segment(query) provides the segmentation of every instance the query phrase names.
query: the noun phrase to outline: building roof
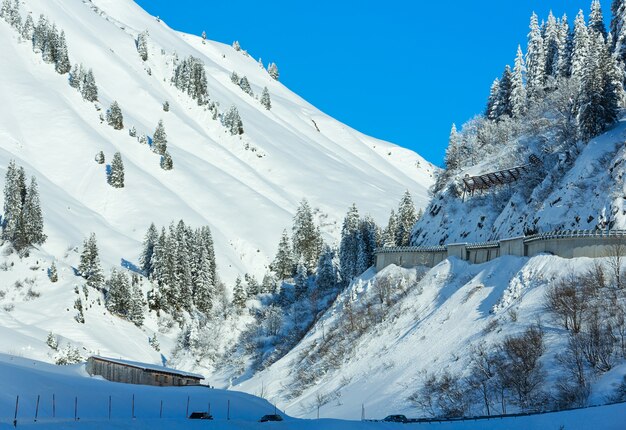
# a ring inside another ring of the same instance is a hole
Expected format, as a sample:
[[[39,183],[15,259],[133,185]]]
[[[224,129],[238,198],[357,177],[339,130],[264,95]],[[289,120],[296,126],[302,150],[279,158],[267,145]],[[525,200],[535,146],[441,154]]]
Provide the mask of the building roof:
[[[198,379],[205,379],[203,375],[182,371],[175,369],[157,365],[114,358],[105,357],[94,355],[89,358],[93,359],[121,365],[140,369],[151,372],[156,372],[191,378]]]

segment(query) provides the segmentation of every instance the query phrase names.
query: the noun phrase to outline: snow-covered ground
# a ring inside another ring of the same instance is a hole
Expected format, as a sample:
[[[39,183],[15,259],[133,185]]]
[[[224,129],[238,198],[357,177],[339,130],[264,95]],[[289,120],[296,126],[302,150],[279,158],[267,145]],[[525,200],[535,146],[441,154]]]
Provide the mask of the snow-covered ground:
[[[390,266],[376,274],[371,269],[344,292],[297,347],[268,369],[234,387],[255,394],[261,394],[283,405],[296,416],[315,417],[320,404],[320,416],[359,419],[363,404],[368,417],[381,417],[394,412],[414,416],[420,409],[408,399],[423,385],[424,372],[437,373],[445,370],[462,374],[468,370],[468,358],[471,347],[483,343],[488,347],[510,335],[518,334],[539,320],[545,328],[546,351],[541,360],[548,373],[547,382],[549,387],[563,372],[555,362],[555,354],[562,351],[567,341],[567,332],[545,311],[545,295],[549,286],[559,279],[575,273],[583,273],[594,264],[594,259],[582,258],[568,260],[554,256],[543,255],[532,258],[505,257],[483,264],[472,264],[452,257],[427,272],[425,268],[406,269]],[[384,310],[382,319],[372,318],[372,313],[364,313],[366,328],[360,336],[355,336],[345,309],[349,302],[352,312],[360,308],[377,310],[380,306],[378,281],[390,280],[397,297],[392,306]],[[621,364],[594,384],[590,404],[603,404],[624,375],[626,364]],[[311,374],[314,382],[309,384],[298,384]]]

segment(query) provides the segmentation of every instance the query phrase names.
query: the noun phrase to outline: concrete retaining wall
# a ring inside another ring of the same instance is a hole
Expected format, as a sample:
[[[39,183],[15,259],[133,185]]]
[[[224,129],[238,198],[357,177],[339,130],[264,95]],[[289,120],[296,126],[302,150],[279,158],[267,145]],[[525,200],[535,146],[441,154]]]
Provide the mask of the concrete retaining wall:
[[[419,266],[433,267],[449,257],[454,257],[477,264],[483,263],[505,255],[530,257],[545,253],[559,256],[563,258],[573,258],[582,257],[597,258],[618,255],[626,256],[626,230],[600,231],[579,231],[553,232],[530,236],[505,239],[495,242],[479,244],[456,243],[438,247],[407,247],[381,248],[376,251],[376,269],[380,270],[392,264],[405,268]]]

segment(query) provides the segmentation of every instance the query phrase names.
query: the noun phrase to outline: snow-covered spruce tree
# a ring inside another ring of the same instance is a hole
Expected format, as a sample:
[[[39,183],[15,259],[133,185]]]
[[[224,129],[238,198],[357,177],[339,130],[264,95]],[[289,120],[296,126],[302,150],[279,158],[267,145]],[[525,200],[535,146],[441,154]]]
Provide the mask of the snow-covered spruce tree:
[[[125,273],[116,269],[112,269],[110,276],[106,283],[105,305],[108,311],[124,318],[128,317],[131,305],[131,292],[129,280]]]
[[[58,350],[58,340],[56,336],[53,332],[49,332],[46,339],[46,344],[53,350]]]
[[[153,336],[148,339],[149,345],[154,349],[157,351],[160,351],[160,345],[158,341],[157,334],[155,333],[154,332]]]
[[[573,36],[570,32],[567,15],[564,14],[560,21],[558,28],[558,62],[556,65],[557,71],[556,76],[559,78],[569,78],[571,75],[571,67],[573,43]]]
[[[63,30],[59,35],[55,52],[54,60],[55,64],[55,70],[60,74],[65,74],[70,72],[71,68],[65,34]]]
[[[23,26],[20,34],[22,38],[23,39],[32,41],[33,34],[34,30],[34,23],[31,12],[27,16]]]
[[[0,8],[0,18],[3,18],[7,23],[10,18],[10,15],[12,11],[12,6],[10,2],[10,0],[3,0],[1,5]]]
[[[590,46],[589,57],[583,79],[581,89],[579,116],[579,124],[580,136],[585,142],[602,133],[617,120],[620,98],[623,91],[621,84],[623,77],[615,75],[616,70],[615,57],[611,55],[602,35],[596,33]]]
[[[47,30],[45,34],[44,44],[42,50],[42,58],[44,62],[49,63],[54,63],[56,58],[59,34],[55,24],[53,22],[52,26],[48,25]]]
[[[514,118],[521,118],[526,111],[527,103],[527,97],[526,90],[524,86],[523,76],[525,71],[525,67],[523,55],[521,48],[518,44],[518,49],[512,76],[511,85],[511,97],[510,95],[511,112]],[[540,89],[543,90],[543,84]]]
[[[378,227],[373,219],[369,216],[365,216],[360,222],[359,227],[358,240],[356,273],[360,275],[375,264],[375,251],[378,245]]]
[[[304,260],[301,256],[296,266],[296,273],[294,277],[294,292],[296,300],[302,299],[306,294],[308,290],[308,278],[307,273],[308,271]]]
[[[300,203],[293,220],[292,233],[292,242],[294,258],[298,260],[302,258],[307,269],[311,271],[316,267],[318,258],[321,251],[322,243],[321,235],[313,220],[313,214],[311,209],[307,200],[303,199]]]
[[[135,126],[133,126],[129,128],[129,136],[132,137],[137,137],[137,132]]]
[[[233,306],[239,310],[246,308],[246,294],[242,284],[241,278],[238,276],[236,279],[234,288],[233,293]]]
[[[25,175],[22,167],[17,168],[14,161],[10,160],[5,177],[4,198],[4,208],[2,220],[2,238],[9,241],[14,244],[22,227],[22,210],[26,194]]]
[[[79,92],[81,86],[84,79],[83,74],[84,76],[84,69],[82,64],[79,65],[75,63],[70,72],[69,76],[68,81],[71,87],[77,89]]]
[[[155,130],[152,141],[152,148],[154,152],[161,155],[165,154],[167,147],[167,135],[164,128],[163,122],[164,121],[160,120]]]
[[[142,326],[145,318],[144,313],[144,309],[146,305],[146,301],[144,300],[143,293],[141,289],[138,284],[136,284],[131,286],[131,296],[130,307],[128,316],[128,320],[133,323],[138,327]]]
[[[613,37],[613,51],[617,58],[621,63],[626,63],[626,0],[613,0],[611,8],[612,14],[612,18],[610,26],[610,31]]]
[[[261,287],[261,292],[265,294],[275,294],[277,289],[277,281],[276,277],[272,274],[268,272],[264,276],[262,280]]]
[[[537,16],[534,12],[531,17],[530,26],[530,32],[528,36],[528,44],[526,58],[526,68],[527,72],[526,79],[528,98],[531,100],[539,100],[543,96],[543,92],[546,80],[546,54],[544,48],[544,43]]]
[[[260,100],[260,102],[267,110],[271,110],[272,104],[271,106],[271,101],[269,92],[267,88],[268,87],[264,87]]]
[[[22,217],[22,246],[25,247],[33,245],[40,245],[44,243],[47,237],[43,232],[43,215],[41,209],[38,188],[36,178],[32,176],[24,201]]]
[[[202,31],[201,37],[202,39],[202,43],[205,44],[206,44],[207,36],[206,31]]]
[[[452,124],[449,140],[448,146],[446,150],[445,159],[445,166],[447,170],[456,170],[460,167],[459,150],[459,138],[457,130],[455,124]]]
[[[545,67],[546,75],[549,77],[554,77],[558,76],[559,46],[559,25],[551,10],[545,25],[544,36],[544,47],[546,62]]]
[[[179,300],[181,307],[188,311],[192,311],[193,301],[192,270],[191,266],[192,260],[191,256],[193,252],[193,241],[191,228],[189,230],[181,219],[176,226],[175,237],[176,248],[175,255],[175,274],[179,291]]]
[[[171,156],[168,151],[165,151],[160,160],[160,167],[164,170],[172,170],[173,168],[173,160]]]
[[[212,303],[214,294],[215,282],[213,276],[211,267],[214,261],[210,258],[209,253],[203,246],[200,255],[199,264],[196,271],[192,274],[193,290],[193,302],[196,308],[207,315],[212,309]]]
[[[244,277],[247,286],[246,289],[246,293],[248,298],[255,298],[260,292],[260,287],[257,280],[256,279],[253,275],[246,274]]]
[[[124,128],[123,121],[123,115],[120,107],[117,101],[113,101],[110,107],[106,113],[106,118],[108,125],[112,126],[116,130],[120,130]]]
[[[85,100],[90,102],[94,102],[98,100],[98,90],[93,73],[92,69],[90,69],[83,75],[83,79],[80,86],[82,96]]]
[[[162,107],[164,112],[169,112],[170,108],[169,102],[167,100],[163,103]]]
[[[292,276],[294,272],[295,266],[292,250],[289,237],[287,231],[283,230],[276,255],[271,265],[271,268],[276,274],[281,281]]]
[[[417,217],[415,207],[410,192],[407,190],[401,199],[398,210],[397,219],[396,242],[399,246],[410,246],[410,237],[413,226],[417,220]]]
[[[237,108],[233,104],[223,117],[222,122],[231,135],[240,135],[244,134],[243,123],[241,119]]]
[[[575,20],[572,44],[571,65],[571,76],[581,81],[584,78],[586,61],[590,53],[589,50],[591,41],[587,29],[583,12],[580,10]]]
[[[149,34],[147,30],[144,31],[139,33],[137,38],[136,45],[137,50],[142,61],[148,61],[148,40]]]
[[[241,49],[240,43],[236,40],[235,40],[232,45],[233,49],[235,49],[235,51],[240,51]]]
[[[278,81],[279,79],[279,73],[278,68],[275,63],[269,63],[267,71],[271,78]]]
[[[243,76],[239,82],[239,87],[246,93],[251,96],[254,96],[254,94],[251,87],[249,82],[246,76]]]
[[[53,261],[49,269],[48,270],[48,274],[49,280],[53,283],[57,282],[58,280],[58,272],[56,266],[54,262]]]
[[[496,119],[500,118],[504,116],[511,116],[512,114],[511,98],[512,84],[512,73],[509,65],[507,65],[499,82],[499,92],[496,105],[495,103],[495,115],[494,115]]]
[[[599,33],[602,37],[606,43],[607,37],[607,32],[605,24],[602,10],[601,5],[599,0],[592,0],[591,9],[589,17],[589,21],[588,26],[589,31],[595,33],[594,37]]]
[[[238,74],[234,71],[233,71],[230,76],[231,82],[237,85],[239,85],[240,78],[239,78]]]
[[[499,91],[500,81],[497,77],[493,82],[490,88],[490,93],[488,98],[487,105],[485,111],[485,117],[490,120],[497,120],[497,111]]]
[[[105,162],[105,156],[103,152],[104,151],[99,151],[96,155],[94,159],[98,164],[104,164]]]
[[[46,42],[48,31],[48,24],[47,20],[43,14],[41,14],[38,19],[38,21],[34,28],[33,33],[32,41],[33,47],[33,51],[38,54],[43,52],[44,46]]]
[[[208,88],[206,74],[204,64],[201,60],[190,55],[176,66],[172,80],[175,86],[182,91],[187,93],[193,99],[197,101],[198,105],[203,105],[209,102]]]
[[[78,267],[78,271],[81,276],[86,279],[87,285],[97,289],[101,289],[104,282],[97,244],[95,233],[91,233],[89,237],[85,241],[83,245],[83,250],[80,257],[80,262]]]
[[[316,273],[315,284],[321,293],[326,293],[335,289],[338,283],[338,276],[333,260],[335,256],[335,252],[327,245],[324,246],[319,258]]]
[[[148,277],[152,274],[153,270],[152,260],[155,246],[158,240],[158,232],[154,224],[155,223],[151,223],[145,235],[142,247],[142,251],[139,260],[140,266],[146,277]]]
[[[74,303],[74,307],[78,312],[74,317],[75,320],[79,323],[83,324],[85,323],[84,310],[83,304],[81,299],[80,297],[76,299]]]
[[[395,234],[397,227],[397,218],[394,209],[392,209],[390,215],[387,225],[383,233],[383,239],[382,237],[384,247],[393,247],[397,246],[395,239]]]
[[[108,179],[110,185],[115,188],[124,188],[124,168],[120,152],[116,152],[113,156],[111,163],[110,172]]]
[[[348,285],[358,274],[356,273],[358,256],[359,228],[359,214],[355,204],[353,204],[348,211],[344,219],[342,227],[339,254],[341,278],[344,285]]]

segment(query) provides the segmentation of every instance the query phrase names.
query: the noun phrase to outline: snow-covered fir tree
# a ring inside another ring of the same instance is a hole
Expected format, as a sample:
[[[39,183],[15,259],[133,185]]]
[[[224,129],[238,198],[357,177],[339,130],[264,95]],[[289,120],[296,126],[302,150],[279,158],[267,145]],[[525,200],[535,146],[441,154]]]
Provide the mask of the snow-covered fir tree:
[[[2,238],[9,241],[17,250],[25,249],[33,245],[40,245],[45,242],[46,236],[43,232],[43,217],[40,205],[39,194],[36,180],[33,176],[28,187],[26,185],[26,175],[23,167],[17,167],[12,159],[8,164],[5,178],[4,199],[4,211],[2,219]]]
[[[84,71],[83,65],[74,64],[70,72],[70,77],[69,75],[68,81],[71,87],[76,89],[79,91],[82,84],[83,79]]]
[[[95,233],[91,233],[89,237],[84,242],[79,264],[78,269],[79,274],[85,279],[88,286],[98,289],[102,288],[104,281],[99,255]]]
[[[321,293],[325,293],[335,289],[339,280],[337,270],[334,263],[335,253],[328,245],[324,245],[318,261],[315,280],[315,284]]]
[[[123,121],[123,115],[120,107],[117,101],[113,101],[110,107],[107,111],[106,116],[107,123],[111,126],[116,130],[120,130],[124,128]]]
[[[34,29],[34,22],[31,13],[28,13],[20,34],[23,39],[26,40],[32,40]]]
[[[558,66],[560,51],[560,40],[559,25],[556,18],[550,10],[545,26],[544,35],[544,48],[546,60],[545,70],[547,76],[552,77],[558,76]]]
[[[511,88],[510,103],[512,116],[515,118],[520,118],[525,113],[527,105],[527,96],[524,84],[524,73],[526,69],[525,67],[523,54],[520,46],[518,45],[517,55],[515,61],[511,82]]]
[[[307,273],[308,271],[304,259],[301,257],[298,261],[296,268],[296,272],[294,278],[294,291],[296,300],[303,298],[306,294],[308,290],[308,277]]]
[[[140,33],[139,32],[136,43],[137,50],[142,61],[148,61],[148,40],[149,34],[147,30],[144,31]]]
[[[21,242],[22,247],[33,245],[40,245],[44,243],[47,237],[43,232],[44,225],[40,202],[37,182],[35,177],[33,175],[27,190],[24,202],[22,214],[22,228],[23,230]]]
[[[146,276],[150,277],[153,271],[152,261],[154,253],[155,246],[158,240],[158,232],[154,223],[151,223],[144,237],[141,254],[139,258],[140,267]]]
[[[168,151],[165,151],[162,155],[160,161],[160,167],[164,170],[172,170],[173,168],[173,160],[171,156]]]
[[[626,0],[613,0],[611,7],[612,14],[612,18],[610,26],[610,31],[613,37],[612,47],[618,61],[626,65]]]
[[[238,74],[234,71],[233,71],[230,76],[231,82],[232,82],[237,85],[239,85],[240,79]]]
[[[152,141],[152,148],[154,152],[161,155],[165,154],[167,147],[167,135],[162,120],[159,120],[158,124],[155,130]]]
[[[347,285],[358,275],[357,270],[359,239],[359,223],[360,221],[358,209],[354,203],[349,209],[343,221],[339,251],[339,255],[341,275],[342,282]]]
[[[294,217],[292,229],[292,243],[294,259],[298,260],[302,259],[307,270],[311,271],[316,267],[322,245],[321,235],[318,228],[315,225],[311,208],[307,200],[303,199],[297,209]]]
[[[267,71],[271,78],[278,81],[279,79],[279,73],[277,65],[274,63],[269,63]]]
[[[169,102],[167,100],[163,103],[162,107],[164,112],[169,112],[170,108]]]
[[[511,98],[512,84],[512,73],[509,65],[507,65],[499,82],[499,91],[497,101],[495,104],[495,119],[500,118],[504,116],[511,116],[512,114]]]
[[[488,99],[487,105],[485,111],[485,116],[490,120],[495,120],[499,117],[497,115],[498,111],[499,93],[500,81],[497,77],[493,82],[490,88],[490,93]]]
[[[233,49],[237,50],[235,51],[240,51],[241,49],[240,43],[236,40],[235,40],[232,45]]]
[[[87,101],[94,102],[98,100],[98,89],[96,84],[94,75],[92,69],[89,69],[83,76],[83,78],[80,87],[82,97]]]
[[[584,77],[585,67],[589,55],[590,43],[590,39],[582,10],[580,10],[575,20],[572,44],[571,63],[571,76],[581,81]]]
[[[589,21],[588,26],[589,31],[602,36],[606,43],[607,37],[607,32],[605,24],[602,10],[601,5],[599,0],[592,0],[591,9],[589,17]]]
[[[51,282],[54,283],[58,281],[58,273],[56,265],[53,261],[49,269],[48,270],[48,276]]]
[[[375,263],[375,251],[378,246],[378,227],[375,222],[370,216],[366,215],[359,223],[358,242],[356,268],[356,273],[360,275]]]
[[[145,312],[146,302],[144,298],[143,292],[138,284],[131,285],[131,296],[130,307],[128,315],[128,320],[133,323],[138,327],[142,327],[145,317]]]
[[[206,31],[202,31],[201,37],[202,39],[202,43],[205,44],[206,44],[207,36]]]
[[[105,156],[103,152],[104,151],[99,151],[96,155],[94,159],[98,164],[104,164],[105,162]]]
[[[455,170],[460,167],[460,163],[459,140],[456,125],[452,123],[451,133],[450,131],[449,141],[445,156],[445,163],[446,169],[451,170]]]
[[[559,78],[569,78],[571,73],[571,67],[573,43],[573,34],[571,34],[568,22],[568,18],[565,13],[558,24],[558,62],[556,65],[557,70],[556,75]]]
[[[271,265],[272,269],[281,280],[291,277],[294,273],[295,265],[290,239],[286,230],[283,230],[276,255]]]
[[[397,215],[397,219],[396,242],[398,246],[410,246],[410,237],[413,226],[417,220],[417,216],[414,204],[410,192],[407,190],[404,194],[400,202]]]
[[[240,310],[246,307],[246,294],[242,284],[241,278],[239,276],[236,278],[235,285],[233,291],[233,305],[239,310]]]
[[[266,86],[264,88],[261,95],[260,102],[267,110],[271,110],[272,104],[271,106],[271,101],[269,92]]]
[[[239,82],[239,87],[246,93],[251,96],[254,96],[254,94],[251,87],[249,82],[246,76],[243,76]]]
[[[223,116],[222,122],[231,135],[240,135],[244,133],[243,124],[241,119],[237,108],[233,105]]]
[[[546,80],[546,54],[544,48],[544,43],[537,16],[534,12],[531,17],[530,26],[530,32],[528,36],[528,44],[526,56],[526,81],[528,97],[532,100],[536,100],[542,97],[542,95]]]
[[[62,30],[59,36],[58,35],[57,44],[55,51],[54,59],[55,65],[55,70],[60,74],[65,74],[70,72],[71,68],[65,34]]]
[[[116,152],[113,156],[110,167],[110,171],[108,179],[110,185],[115,188],[124,188],[124,167],[120,152]]]
[[[395,233],[397,229],[397,217],[393,208],[391,211],[387,226],[386,227],[383,234],[383,247],[393,247],[397,246],[395,237]]]
[[[43,52],[44,46],[46,43],[48,31],[48,24],[47,20],[43,14],[40,14],[37,23],[34,28],[33,33],[32,41],[33,47],[33,51],[38,54]]]
[[[112,269],[110,276],[106,283],[105,305],[108,311],[122,317],[127,318],[129,314],[131,306],[131,287],[127,275],[122,271],[116,269]]]
[[[260,292],[260,287],[258,282],[254,276],[254,275],[245,274],[244,278],[246,282],[246,293],[248,298],[255,298]]]
[[[189,56],[177,65],[172,80],[175,86],[182,91],[187,93],[191,98],[197,101],[198,105],[203,105],[209,102],[208,88],[205,67],[203,61],[192,56]]]

